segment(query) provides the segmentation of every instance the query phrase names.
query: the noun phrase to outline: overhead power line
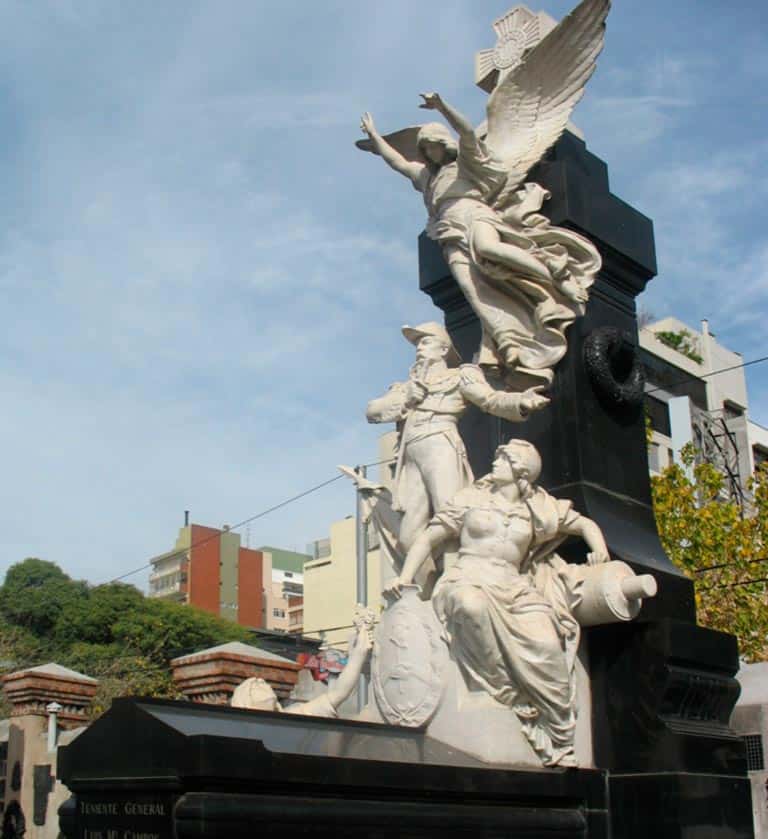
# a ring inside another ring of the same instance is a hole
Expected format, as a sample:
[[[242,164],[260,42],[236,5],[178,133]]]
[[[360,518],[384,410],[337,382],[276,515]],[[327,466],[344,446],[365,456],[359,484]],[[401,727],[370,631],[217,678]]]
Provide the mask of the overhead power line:
[[[237,530],[244,526],[303,498],[345,477],[343,474],[339,474],[268,508],[229,527],[229,531]],[[221,532],[217,531],[194,542],[184,549],[161,555],[166,559],[170,559],[184,555],[187,551],[201,546],[218,538]],[[108,581],[108,584],[118,582],[152,567],[152,560],[139,567],[123,574]],[[363,465],[367,468],[391,462],[395,459],[387,459]]]
[[[711,591],[716,589],[733,588],[764,583],[768,583],[768,577],[754,579],[743,581],[709,586],[705,588],[701,588],[700,591],[703,592]]]
[[[337,475],[242,521],[230,527],[229,530],[236,530],[244,526],[303,498],[341,479],[344,475]],[[699,378],[707,378],[756,365],[768,361],[768,355],[750,361],[702,374]],[[164,558],[172,558],[183,554],[190,549],[198,547],[219,537],[217,532],[192,543],[189,547],[174,553],[167,554]],[[151,567],[152,561],[110,580],[109,583],[116,583]],[[686,378],[645,392],[646,395],[688,383],[690,379]],[[364,464],[365,468],[393,462],[394,458]],[[701,569],[702,572],[711,569]],[[712,566],[713,569],[720,566]]]
[[[735,370],[744,368],[768,361],[768,356],[764,356],[750,361],[702,374],[699,378],[704,379]],[[670,383],[662,387],[657,387],[645,392],[646,395],[676,387],[690,382],[690,378],[685,378],[678,381]]]
[[[728,562],[693,570],[695,574],[699,574],[734,566],[738,563],[732,562]],[[748,561],[743,564],[747,565],[756,564],[768,562],[768,557],[762,558]]]

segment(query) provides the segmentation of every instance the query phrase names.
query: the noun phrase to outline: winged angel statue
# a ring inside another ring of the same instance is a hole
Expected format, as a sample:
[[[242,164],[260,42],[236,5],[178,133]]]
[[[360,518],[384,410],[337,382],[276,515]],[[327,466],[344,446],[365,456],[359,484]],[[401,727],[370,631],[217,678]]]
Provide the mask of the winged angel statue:
[[[439,243],[453,276],[482,324],[483,335],[476,362],[503,370],[511,386],[549,385],[553,377],[553,368],[566,352],[565,329],[584,312],[589,289],[602,263],[593,243],[572,231],[554,226],[539,211],[550,194],[538,184],[526,182],[526,176],[561,135],[593,71],[604,42],[605,24],[611,0],[584,0],[534,48],[519,66],[501,78],[487,100],[487,121],[475,130],[469,121],[435,93],[422,94],[422,108],[438,111],[458,134],[458,142],[444,124],[434,123],[408,128],[385,137],[379,134],[369,113],[364,114],[360,125],[368,137],[357,146],[380,155],[391,168],[408,178],[423,196],[428,212],[427,234]]]

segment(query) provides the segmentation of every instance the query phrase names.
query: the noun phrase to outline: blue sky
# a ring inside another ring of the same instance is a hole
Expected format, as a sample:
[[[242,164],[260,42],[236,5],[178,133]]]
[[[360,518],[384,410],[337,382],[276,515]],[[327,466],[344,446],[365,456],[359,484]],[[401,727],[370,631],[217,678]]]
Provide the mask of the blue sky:
[[[420,197],[373,158],[355,151],[360,111],[371,109],[382,131],[424,121],[417,93],[434,89],[480,122],[485,95],[473,85],[473,53],[494,43],[490,23],[510,6],[494,0],[425,0],[421,2],[159,2],[98,0],[5,0],[0,7],[0,296],[5,317],[0,336],[3,452],[0,488],[0,572],[29,554],[54,560],[72,575],[98,582],[126,573],[172,545],[185,508],[198,523],[235,523],[334,475],[335,464],[375,460],[378,430],[364,423],[364,403],[405,372],[413,356],[398,327],[438,315],[417,287],[416,237],[425,220]],[[706,316],[720,341],[749,359],[766,354],[768,239],[764,225],[768,183],[768,34],[762,2],[740,2],[736,11],[715,0],[616,0],[597,73],[574,117],[593,152],[608,161],[613,191],[655,220],[660,271],[640,304],[659,317],[672,313],[695,327]],[[249,541],[300,549],[355,507],[350,487],[339,482],[252,525]],[[749,372],[752,417],[768,424],[768,363]],[[572,0],[550,0],[543,8],[557,18],[570,10]],[[144,585],[146,572],[130,579]]]

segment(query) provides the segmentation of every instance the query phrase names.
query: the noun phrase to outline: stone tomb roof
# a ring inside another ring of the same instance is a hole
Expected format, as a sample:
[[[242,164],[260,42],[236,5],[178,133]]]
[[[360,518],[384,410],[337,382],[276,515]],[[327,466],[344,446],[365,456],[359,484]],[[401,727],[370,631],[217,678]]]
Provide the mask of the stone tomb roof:
[[[286,698],[293,689],[301,666],[290,659],[241,642],[231,642],[173,659],[171,665],[174,683],[184,696],[194,702],[218,704],[227,704],[235,688],[246,679],[252,677],[262,678],[270,684],[280,700]]]
[[[55,663],[46,664],[21,670],[5,675],[2,679],[4,692],[12,707],[12,717],[29,715],[47,716],[47,706],[52,702],[57,702],[62,707],[57,716],[62,727],[71,727],[82,724],[86,720],[88,707],[96,693],[99,682],[95,679]]]
[[[69,679],[87,683],[98,684],[98,680],[58,664],[50,663],[49,664],[41,665],[21,671],[27,673],[35,673]]]
[[[292,660],[260,648],[249,645],[242,642],[234,641],[236,642],[230,642],[206,649],[174,659],[174,662],[180,663],[199,656],[203,656],[227,654],[256,659],[294,663]]]

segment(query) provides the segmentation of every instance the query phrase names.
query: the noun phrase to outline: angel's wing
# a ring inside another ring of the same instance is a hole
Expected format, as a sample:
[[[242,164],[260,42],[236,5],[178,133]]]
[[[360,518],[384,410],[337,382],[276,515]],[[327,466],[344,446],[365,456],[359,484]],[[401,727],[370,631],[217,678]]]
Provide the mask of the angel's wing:
[[[490,96],[487,105],[487,144],[495,156],[503,160],[509,171],[505,195],[522,182],[528,172],[557,140],[564,130],[573,109],[583,94],[585,86],[595,69],[596,60],[604,44],[605,22],[612,0],[583,0],[580,4],[541,41],[518,68],[501,80]]]
[[[383,139],[407,160],[413,162],[424,162],[417,145],[417,137],[421,126],[412,126],[384,136]],[[370,139],[362,139],[355,142],[356,146],[362,150],[376,153]]]

